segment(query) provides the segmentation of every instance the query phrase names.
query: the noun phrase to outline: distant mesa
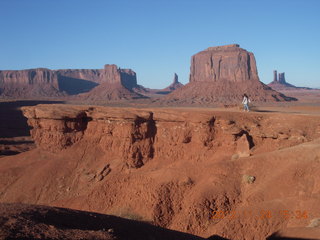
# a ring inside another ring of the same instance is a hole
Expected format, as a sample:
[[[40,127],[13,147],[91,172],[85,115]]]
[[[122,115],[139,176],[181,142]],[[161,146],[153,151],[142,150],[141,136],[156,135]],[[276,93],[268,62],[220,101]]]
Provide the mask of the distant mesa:
[[[90,91],[76,96],[76,99],[95,101],[104,100],[111,101],[126,100],[142,98],[146,98],[145,96],[134,91],[134,89],[138,89],[141,87],[137,83],[136,73],[130,69],[124,69],[118,68],[115,64],[109,65],[108,64],[104,66],[104,69],[99,71],[99,77],[95,80],[100,84],[94,88]]]
[[[133,88],[140,88],[137,84],[136,73],[130,69],[123,69],[119,68],[115,65],[106,64],[103,69],[69,69],[53,70],[41,68],[15,71],[16,70],[0,71],[0,98],[36,98],[59,97],[63,97],[80,94],[79,99],[94,99],[98,98],[111,100],[138,98],[143,96],[133,92]],[[95,88],[94,92],[89,92]],[[87,95],[81,94],[82,93],[87,93]]]
[[[189,83],[174,92],[163,99],[164,103],[171,104],[210,104],[214,103],[231,104],[238,104],[243,94],[247,93],[253,101],[265,102],[268,101],[292,101],[296,99],[284,95],[273,90],[259,80],[254,54],[243,49],[237,44],[225,45],[227,46],[210,47],[192,56],[191,60],[190,75]]]
[[[277,74],[277,70],[274,70],[273,73],[273,80],[272,82],[268,84],[268,86],[277,91],[281,91],[294,90],[310,90],[313,88],[301,87],[297,87],[287,82],[286,83],[285,74],[284,72],[282,73]]]
[[[3,98],[11,97],[16,98],[41,97],[48,97],[46,96],[59,97],[66,95],[64,92],[60,91],[58,77],[57,73],[48,69],[42,68],[37,68],[39,69],[34,69],[14,71],[0,71],[0,96]]]
[[[232,105],[240,103],[243,94],[247,93],[252,100],[256,102],[279,101],[290,101],[297,100],[276,91],[278,86],[296,87],[286,83],[284,73],[279,74],[279,79],[268,86],[260,82],[256,65],[254,54],[243,49],[237,44],[210,47],[192,56],[191,61],[189,84],[184,85],[178,81],[178,74],[174,74],[173,83],[164,89],[149,89],[138,84],[136,74],[132,69],[122,69],[113,64],[106,64],[103,69],[67,69],[53,70],[42,68],[13,71],[14,70],[0,71],[0,98],[35,99],[53,98],[91,101],[112,101],[153,98],[155,103],[162,105],[205,105],[217,104]]]

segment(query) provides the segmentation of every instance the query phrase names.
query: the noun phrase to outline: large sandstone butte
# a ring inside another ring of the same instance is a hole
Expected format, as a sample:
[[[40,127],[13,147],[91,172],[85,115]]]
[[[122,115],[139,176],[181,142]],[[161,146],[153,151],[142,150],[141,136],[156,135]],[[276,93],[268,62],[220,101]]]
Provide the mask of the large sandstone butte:
[[[259,80],[256,65],[255,59],[253,53],[247,51],[241,48],[240,48],[238,44],[233,44],[231,45],[222,46],[214,47],[210,47],[205,50],[193,55],[191,59],[190,82],[221,82],[227,81],[236,82],[251,81],[255,81]]]
[[[206,237],[216,234],[231,240],[253,239],[262,240],[274,232],[288,228],[298,228],[313,225],[320,217],[319,193],[320,171],[320,134],[319,115],[310,115],[275,113],[255,113],[245,114],[241,112],[220,111],[209,109],[149,109],[115,108],[97,106],[47,105],[40,105],[21,108],[32,127],[31,133],[37,148],[19,155],[2,157],[0,163],[0,202],[18,202],[65,207],[145,220],[164,227]]]
[[[186,85],[168,96],[165,100],[167,104],[209,104],[213,103],[228,104],[233,104],[241,102],[242,94],[247,93],[252,100],[260,102],[273,101],[285,101],[296,100],[293,98],[287,97],[273,90],[264,84],[259,79],[255,59],[253,54],[241,48],[237,44],[215,47],[211,47],[192,56],[190,71],[190,82]]]
[[[14,71],[0,71],[0,96],[3,98],[35,98],[58,97],[71,95],[75,95],[81,93],[90,92],[86,95],[81,98],[90,98],[90,96],[100,97],[102,99],[117,99],[122,98],[123,95],[135,97],[140,97],[140,95],[133,92],[132,89],[138,87],[137,83],[136,74],[132,69],[123,69],[119,68],[115,65],[106,64],[103,69],[65,69],[59,70],[41,69],[43,68]],[[98,86],[98,90],[92,93],[89,91]],[[111,96],[107,94],[112,92]]]

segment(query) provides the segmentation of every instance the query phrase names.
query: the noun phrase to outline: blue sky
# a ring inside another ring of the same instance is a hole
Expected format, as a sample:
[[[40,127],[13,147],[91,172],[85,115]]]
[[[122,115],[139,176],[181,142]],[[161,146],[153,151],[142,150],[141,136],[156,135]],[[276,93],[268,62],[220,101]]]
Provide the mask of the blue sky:
[[[163,88],[171,84],[175,71],[179,76],[181,83],[188,83],[191,56],[207,47],[237,43],[243,48],[255,54],[260,80],[265,83],[271,83],[274,69],[286,73],[286,79],[289,83],[299,86],[320,87],[320,0],[203,0],[0,0],[0,70],[12,70],[42,67],[53,69],[76,68],[103,68],[104,64],[116,64],[122,68],[130,68],[136,71],[139,84],[152,88]]]

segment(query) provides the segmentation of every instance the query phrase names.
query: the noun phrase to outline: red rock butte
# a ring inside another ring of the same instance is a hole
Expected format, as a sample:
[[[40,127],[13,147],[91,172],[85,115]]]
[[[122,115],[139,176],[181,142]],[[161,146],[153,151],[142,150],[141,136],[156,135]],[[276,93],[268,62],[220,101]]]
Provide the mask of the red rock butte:
[[[210,47],[205,50],[198,53],[192,56],[191,62],[190,77],[190,82],[210,82],[225,81],[240,82],[250,80],[255,81],[259,81],[256,65],[255,57],[252,53],[240,48],[238,44],[232,44],[230,45],[221,46],[215,47]]]
[[[190,80],[188,84],[172,93],[162,101],[166,104],[178,105],[180,104],[193,105],[230,104],[238,104],[241,100],[244,93],[248,94],[251,99],[256,102],[292,101],[297,99],[287,97],[280,93],[275,91],[266,85],[260,82],[257,70],[254,54],[243,49],[237,44],[225,45],[227,46],[210,47],[192,56],[191,60],[190,75]]]

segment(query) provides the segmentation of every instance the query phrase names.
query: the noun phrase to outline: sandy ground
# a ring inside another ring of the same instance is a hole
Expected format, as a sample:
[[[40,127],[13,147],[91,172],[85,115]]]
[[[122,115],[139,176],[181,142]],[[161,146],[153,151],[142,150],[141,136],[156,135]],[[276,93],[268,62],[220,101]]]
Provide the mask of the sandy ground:
[[[1,227],[2,239],[20,239],[30,234],[30,239],[58,239],[62,237],[69,239],[146,239],[200,239],[213,236],[209,239],[262,239],[279,230],[278,235],[268,239],[312,239],[319,239],[319,225],[316,220],[320,218],[319,200],[320,152],[319,134],[320,128],[320,99],[318,90],[311,93],[293,92],[287,94],[299,98],[299,102],[292,103],[260,104],[253,103],[249,113],[242,111],[241,106],[226,108],[214,108],[184,107],[174,108],[156,107],[141,103],[137,108],[152,112],[160,119],[176,117],[184,120],[189,127],[209,116],[216,116],[215,138],[211,139],[208,146],[202,146],[201,142],[195,142],[183,133],[184,143],[171,142],[167,144],[158,140],[161,145],[155,147],[155,158],[139,169],[125,169],[115,153],[115,158],[109,161],[110,151],[105,155],[98,153],[95,136],[100,132],[94,128],[87,134],[88,138],[57,154],[45,151],[39,147],[30,135],[27,119],[23,115],[19,107],[50,103],[41,101],[0,101],[0,166],[1,176],[0,201],[50,205],[124,216],[115,209],[128,205],[128,209],[159,226],[192,234],[181,238],[176,235],[155,235],[145,238],[149,233],[143,232],[150,227],[142,225],[136,226],[137,232],[124,235],[118,235],[103,231],[79,227],[80,221],[63,229],[56,224],[42,225],[33,220],[35,215],[25,212],[52,212],[55,218],[63,218],[64,213],[87,222],[79,212],[66,212],[58,210],[38,209],[32,206],[9,206],[1,207],[2,215],[7,228]],[[252,135],[255,145],[244,158],[235,155],[235,149],[247,149],[246,140],[241,144],[240,134],[235,142],[219,129],[227,129],[227,131],[247,131]],[[111,164],[112,172],[101,181],[84,181],[79,173],[90,166],[93,172],[107,162]],[[133,227],[125,221],[120,224],[122,233]],[[261,137],[254,136],[254,131],[258,126]],[[179,150],[172,151],[170,144],[177,144]],[[163,121],[164,128],[173,129],[167,123]],[[89,143],[90,147],[86,152],[82,151]],[[134,110],[135,104],[129,104],[129,108]],[[196,132],[196,128],[189,128],[189,132]],[[272,216],[261,216],[261,211]],[[72,234],[78,234],[79,238],[72,238]],[[82,162],[77,161],[78,157],[82,157]],[[176,134],[171,130],[173,139]],[[230,124],[236,124],[228,130]],[[204,137],[199,134],[199,141]],[[27,227],[21,230],[22,224]],[[203,153],[199,159],[199,151]],[[27,216],[24,220],[20,216]],[[250,216],[244,216],[250,212]]]

